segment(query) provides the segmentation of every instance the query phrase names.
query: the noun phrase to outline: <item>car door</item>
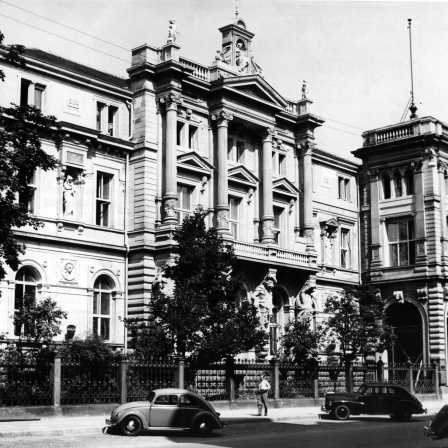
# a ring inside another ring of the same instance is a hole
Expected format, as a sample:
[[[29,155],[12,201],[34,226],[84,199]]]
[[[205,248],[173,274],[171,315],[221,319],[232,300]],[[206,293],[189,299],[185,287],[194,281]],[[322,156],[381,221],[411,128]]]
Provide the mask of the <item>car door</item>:
[[[394,414],[396,411],[396,405],[397,399],[396,390],[392,387],[388,386],[383,388],[384,390],[384,398],[382,404],[383,413],[386,414]]]
[[[380,414],[381,405],[380,404],[381,399],[380,397],[381,391],[381,387],[375,386],[369,386],[364,393],[360,399],[364,404],[364,408],[362,412],[366,414]]]
[[[184,394],[179,396],[179,414],[180,426],[186,428],[191,428],[191,423],[196,414],[201,410],[200,404],[198,398],[188,394]]]
[[[179,416],[178,395],[174,394],[162,394],[157,396],[154,400],[150,410],[149,427],[179,427]]]

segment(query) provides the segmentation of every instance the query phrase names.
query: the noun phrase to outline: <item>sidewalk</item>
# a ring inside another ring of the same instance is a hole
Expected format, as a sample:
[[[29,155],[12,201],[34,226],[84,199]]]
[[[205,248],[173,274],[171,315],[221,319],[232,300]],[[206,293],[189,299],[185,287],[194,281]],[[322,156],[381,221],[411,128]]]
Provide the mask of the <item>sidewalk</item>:
[[[44,437],[62,436],[68,434],[74,435],[79,434],[101,434],[106,425],[104,420],[110,416],[108,414],[103,416],[54,417],[42,417],[41,419],[22,421],[0,421],[0,439],[5,438]],[[294,420],[315,420],[319,419],[322,413],[319,407],[298,407],[294,408],[270,408],[268,417],[263,417],[257,416],[257,409],[250,410],[246,409],[242,410],[227,410],[221,412],[221,419],[230,425],[238,423],[254,423],[283,421]],[[428,410],[428,417],[437,413],[445,403],[443,400],[422,403]]]

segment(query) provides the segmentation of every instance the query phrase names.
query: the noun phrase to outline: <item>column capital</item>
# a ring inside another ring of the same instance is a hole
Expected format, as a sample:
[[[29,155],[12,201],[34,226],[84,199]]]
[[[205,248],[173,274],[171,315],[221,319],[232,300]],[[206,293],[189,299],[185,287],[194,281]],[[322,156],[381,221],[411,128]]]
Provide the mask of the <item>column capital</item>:
[[[267,127],[269,128],[265,128],[263,134],[262,132],[262,136],[263,142],[272,142],[272,139],[276,137],[277,133],[277,132],[274,127]]]
[[[369,175],[370,182],[374,182],[378,181],[379,177],[379,171],[375,169],[371,170],[368,170],[367,173],[368,177]]]
[[[313,151],[316,147],[316,145],[314,142],[307,140],[308,141],[304,141],[297,144],[296,147],[298,151],[303,153],[303,155],[311,155]]]
[[[417,173],[422,172],[423,165],[423,161],[419,160],[421,161],[416,161],[412,163],[411,164],[411,168],[413,169],[414,173]]]
[[[177,106],[183,102],[182,98],[180,93],[175,92],[171,92],[159,98],[159,100],[161,104],[165,104],[167,109],[172,109],[177,110]]]
[[[439,173],[444,173],[447,169],[448,171],[448,164],[446,162],[439,160],[438,163],[438,169]]]
[[[218,127],[223,126],[228,126],[228,122],[232,120],[233,120],[233,115],[223,110],[215,114],[212,114],[211,117],[212,121],[217,121],[217,123]]]

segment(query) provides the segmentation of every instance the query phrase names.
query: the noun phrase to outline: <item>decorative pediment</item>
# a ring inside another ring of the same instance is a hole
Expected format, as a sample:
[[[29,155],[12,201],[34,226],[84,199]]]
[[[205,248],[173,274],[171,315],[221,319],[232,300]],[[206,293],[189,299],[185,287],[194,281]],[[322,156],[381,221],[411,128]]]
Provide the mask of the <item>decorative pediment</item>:
[[[177,159],[178,169],[182,169],[202,174],[210,177],[211,171],[215,168],[210,163],[199,154],[194,151],[178,155]]]
[[[288,178],[283,177],[283,178],[278,179],[273,182],[273,189],[274,193],[294,198],[297,198],[297,196],[300,191],[292,182],[287,179]]]
[[[340,227],[340,223],[339,222],[336,218],[331,218],[329,219],[324,221],[320,221],[321,228],[322,227],[326,226],[329,227],[338,228]]]
[[[239,183],[249,187],[256,188],[258,182],[261,180],[256,176],[249,170],[243,165],[238,165],[228,170],[228,182],[234,182]]]
[[[261,100],[264,102],[271,103],[277,107],[284,109],[289,103],[271,86],[262,78],[257,75],[250,75],[248,76],[242,76],[226,78],[223,81],[224,86],[232,90]]]

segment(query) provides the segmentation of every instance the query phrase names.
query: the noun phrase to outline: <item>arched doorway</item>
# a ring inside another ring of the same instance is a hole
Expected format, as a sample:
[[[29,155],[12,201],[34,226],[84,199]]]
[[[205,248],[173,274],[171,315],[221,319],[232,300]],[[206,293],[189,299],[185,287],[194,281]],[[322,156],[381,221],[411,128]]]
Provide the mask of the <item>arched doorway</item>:
[[[401,303],[395,303],[389,306],[386,310],[386,323],[394,327],[394,331],[397,336],[396,342],[388,354],[388,363],[402,363],[407,362],[409,358],[411,362],[416,363],[425,362],[424,356],[423,331],[422,317],[417,307],[408,301]]]

